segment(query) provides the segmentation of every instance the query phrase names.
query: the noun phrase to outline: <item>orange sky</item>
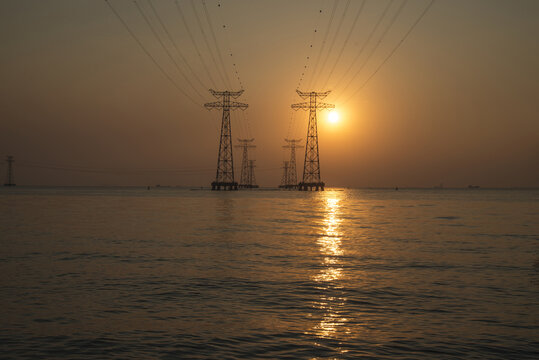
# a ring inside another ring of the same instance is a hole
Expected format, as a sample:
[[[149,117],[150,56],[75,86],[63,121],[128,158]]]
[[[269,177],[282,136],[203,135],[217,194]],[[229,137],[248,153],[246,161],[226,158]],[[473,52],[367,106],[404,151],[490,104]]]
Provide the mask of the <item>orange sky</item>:
[[[252,155],[258,165],[256,176],[261,186],[276,186],[280,183],[282,162],[287,156],[282,148],[285,137],[306,138],[307,112],[293,113],[289,105],[302,100],[294,93],[305,64],[308,68],[300,90],[333,90],[325,100],[336,105],[341,120],[335,124],[328,123],[326,111],[319,114],[321,177],[329,186],[372,187],[430,187],[443,183],[447,188],[476,184],[486,187],[538,187],[539,179],[539,1],[436,1],[403,43],[373,77],[365,83],[401,40],[431,0],[394,1],[369,42],[365,42],[389,2],[367,0],[353,28],[362,0],[289,1],[206,0],[206,4],[231,88],[238,89],[233,62],[246,91],[239,100],[250,104],[244,118],[238,111],[232,114],[233,138],[254,137],[257,148]],[[139,46],[103,0],[0,1],[0,35],[3,46],[0,62],[0,156],[15,155],[15,181],[22,185],[209,185],[215,175],[221,113],[204,109],[201,104],[214,100],[207,90],[214,85],[219,90],[226,87],[219,57],[200,1],[194,2],[210,47],[209,51],[189,1],[178,1],[202,56],[197,55],[173,0],[153,0],[154,6],[193,72],[184,65],[154,15],[147,0],[137,1],[188,79],[181,76],[131,1],[109,0],[112,5],[163,70],[182,90],[177,90]],[[301,177],[303,151],[298,152],[298,172]],[[235,151],[235,164],[240,166],[240,151]]]

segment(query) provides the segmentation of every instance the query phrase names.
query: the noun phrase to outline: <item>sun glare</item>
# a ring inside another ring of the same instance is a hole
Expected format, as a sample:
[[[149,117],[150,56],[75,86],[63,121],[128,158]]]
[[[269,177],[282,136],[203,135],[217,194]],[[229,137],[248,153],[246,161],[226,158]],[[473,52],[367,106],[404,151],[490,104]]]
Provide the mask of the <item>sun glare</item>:
[[[328,118],[329,122],[334,124],[338,122],[339,120],[339,115],[337,111],[334,110],[329,113]]]

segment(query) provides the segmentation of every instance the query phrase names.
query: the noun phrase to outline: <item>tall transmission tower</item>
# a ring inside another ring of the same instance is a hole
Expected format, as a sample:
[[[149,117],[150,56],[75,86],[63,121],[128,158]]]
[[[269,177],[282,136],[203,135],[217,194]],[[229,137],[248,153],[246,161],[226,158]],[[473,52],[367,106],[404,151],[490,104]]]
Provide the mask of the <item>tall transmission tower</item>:
[[[256,146],[251,144],[255,139],[238,139],[240,144],[235,146],[238,148],[242,148],[242,159],[240,177],[239,188],[253,188],[253,183],[250,179],[251,170],[250,169],[250,162],[248,152],[248,148],[255,148]]]
[[[283,188],[292,189],[297,188],[298,183],[297,181],[296,158],[296,151],[295,153],[296,148],[299,148],[299,144],[301,141],[301,139],[285,139],[285,141],[288,144],[282,147],[286,149],[290,149],[290,156],[289,161],[287,161],[288,165],[285,166],[288,172],[286,175],[286,183],[281,184]]]
[[[298,183],[298,189],[301,191],[311,190],[322,191],[324,190],[325,183],[321,181],[320,174],[319,149],[318,144],[317,121],[317,109],[323,110],[336,107],[333,104],[318,102],[318,100],[324,99],[331,91],[321,92],[304,92],[295,90],[302,99],[309,99],[308,101],[291,105],[292,109],[296,110],[300,109],[305,110],[309,110],[309,117],[305,150],[304,166],[302,182]]]
[[[4,186],[13,186],[17,185],[13,182],[13,169],[14,157],[12,156],[7,156],[6,160],[7,164],[7,169],[6,180],[6,184],[5,182]]]
[[[289,180],[289,161],[287,161],[285,160],[283,164],[283,173],[281,181],[281,183],[279,186],[279,188],[289,188],[288,185],[290,181]]]
[[[230,110],[240,109],[244,110],[248,108],[248,104],[232,101],[231,98],[236,99],[245,91],[243,90],[233,92],[229,91],[217,91],[210,89],[210,93],[222,101],[213,102],[204,104],[204,107],[209,110],[216,109],[222,109],[222,119],[218,157],[217,168],[215,181],[211,182],[212,190],[220,190],[222,186],[224,190],[238,190],[238,183],[234,181],[234,175],[231,128],[230,115]]]

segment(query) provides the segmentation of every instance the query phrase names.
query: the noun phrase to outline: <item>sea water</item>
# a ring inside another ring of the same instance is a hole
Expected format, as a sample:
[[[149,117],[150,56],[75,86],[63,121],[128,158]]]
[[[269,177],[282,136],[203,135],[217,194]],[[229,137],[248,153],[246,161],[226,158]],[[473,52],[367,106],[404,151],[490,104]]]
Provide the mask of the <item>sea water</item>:
[[[232,192],[168,188],[17,188],[0,188],[0,358],[42,358],[255,359],[259,358],[326,359],[382,358],[387,359],[539,359],[539,190],[370,190],[328,189],[323,192],[249,190]]]

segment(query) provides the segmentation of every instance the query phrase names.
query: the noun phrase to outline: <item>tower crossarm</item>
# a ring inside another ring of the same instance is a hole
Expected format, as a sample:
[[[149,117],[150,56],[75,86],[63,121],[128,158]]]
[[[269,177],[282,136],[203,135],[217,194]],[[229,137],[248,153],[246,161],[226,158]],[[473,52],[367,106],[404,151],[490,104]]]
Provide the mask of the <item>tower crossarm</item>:
[[[309,92],[303,92],[298,89],[296,91],[299,96],[304,99],[306,99],[310,97],[311,96],[315,96],[320,99],[322,99],[324,98],[331,93],[331,90],[330,90],[323,92],[313,92],[315,91]]]
[[[237,97],[241,96],[244,91],[245,90],[233,91],[218,91],[211,89],[209,89],[210,93],[217,98],[226,96],[230,96],[232,98],[237,98]]]
[[[302,103],[292,104],[291,107],[292,109],[297,110],[301,109],[303,110],[318,109],[322,110],[335,108],[335,104],[323,103],[316,103],[316,105],[312,105],[308,102],[304,102]]]
[[[283,148],[288,149],[294,148],[294,149],[299,147],[299,145],[302,140],[303,139],[284,139],[287,144],[288,145],[284,145]]]
[[[248,104],[232,101],[225,105],[221,102],[216,102],[206,103],[205,102],[204,107],[209,110],[216,109],[222,109],[227,108],[232,110],[237,109],[244,110],[248,108]]]

